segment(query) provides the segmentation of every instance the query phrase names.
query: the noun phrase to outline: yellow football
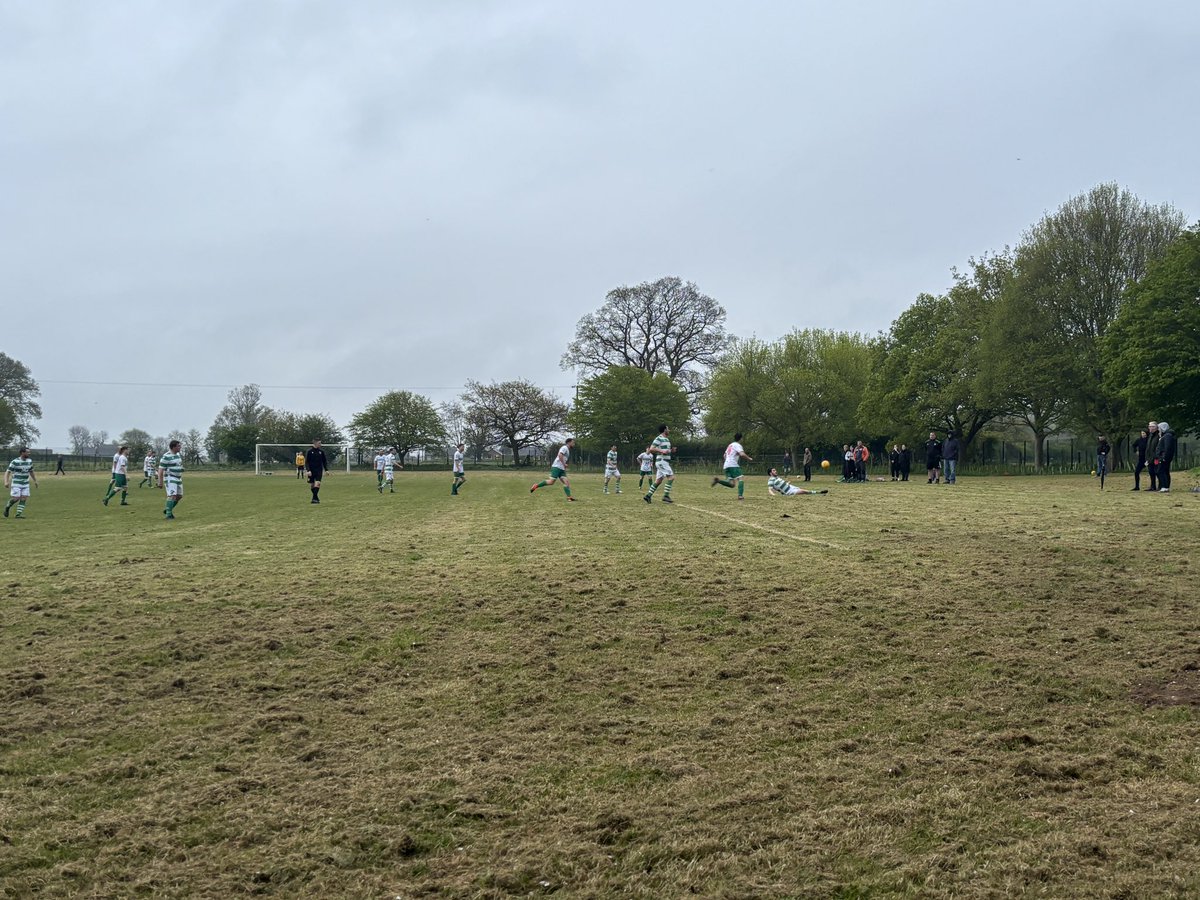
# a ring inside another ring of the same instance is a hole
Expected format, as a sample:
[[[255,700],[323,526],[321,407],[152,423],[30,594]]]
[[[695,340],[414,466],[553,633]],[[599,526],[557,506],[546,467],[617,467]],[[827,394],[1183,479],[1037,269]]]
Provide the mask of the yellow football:
[[[827,460],[823,460],[820,466],[824,469],[828,469],[830,466],[830,462]]]

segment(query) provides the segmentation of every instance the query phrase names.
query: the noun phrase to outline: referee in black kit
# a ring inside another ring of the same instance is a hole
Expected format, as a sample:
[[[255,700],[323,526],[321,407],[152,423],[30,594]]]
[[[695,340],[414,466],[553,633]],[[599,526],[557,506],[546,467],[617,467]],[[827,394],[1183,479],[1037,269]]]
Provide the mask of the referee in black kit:
[[[328,469],[328,460],[321,446],[321,439],[313,439],[311,448],[305,452],[305,466],[312,495],[311,503],[316,504],[320,503],[319,492],[323,475]]]

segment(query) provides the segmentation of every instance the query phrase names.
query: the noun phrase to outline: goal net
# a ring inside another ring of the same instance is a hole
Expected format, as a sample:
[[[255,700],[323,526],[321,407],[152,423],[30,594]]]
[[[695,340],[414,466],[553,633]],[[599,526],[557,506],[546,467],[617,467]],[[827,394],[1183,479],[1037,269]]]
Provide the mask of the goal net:
[[[297,462],[311,446],[311,444],[257,443],[255,447],[255,475],[271,475],[276,471],[294,473],[299,465],[303,465],[303,461]],[[332,468],[344,461],[345,471],[350,473],[352,461],[355,456],[354,448],[348,443],[324,446]]]

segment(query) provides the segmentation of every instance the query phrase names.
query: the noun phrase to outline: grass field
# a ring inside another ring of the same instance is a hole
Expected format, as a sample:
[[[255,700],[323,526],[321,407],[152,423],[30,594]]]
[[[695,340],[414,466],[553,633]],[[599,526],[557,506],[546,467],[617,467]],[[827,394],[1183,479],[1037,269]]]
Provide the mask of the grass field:
[[[104,478],[43,478],[24,521],[1,520],[0,896],[504,896],[512,894],[770,897],[981,896],[1196,897],[1200,892],[1200,499],[1181,476],[1174,495],[1131,494],[1124,478],[1104,494],[1090,478],[965,478],[955,487],[903,484],[835,485],[825,498],[768,499],[762,478],[751,479],[745,504],[697,475],[680,478],[675,506],[642,503],[637,489],[602,497],[599,475],[576,478],[573,505],[554,487],[529,496],[530,474],[477,474],[452,498],[447,475],[400,473],[396,495],[378,495],[372,476],[333,474],[317,507],[292,477],[191,476],[175,523],[161,520],[162,492],[133,489],[131,507],[101,507]]]

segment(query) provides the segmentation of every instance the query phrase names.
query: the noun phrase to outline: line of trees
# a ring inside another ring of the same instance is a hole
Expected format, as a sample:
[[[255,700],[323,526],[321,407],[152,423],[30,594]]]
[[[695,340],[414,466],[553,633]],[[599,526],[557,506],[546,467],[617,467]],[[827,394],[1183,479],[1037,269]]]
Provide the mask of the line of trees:
[[[1147,418],[1168,419],[1179,432],[1200,429],[1200,227],[1187,231],[1182,213],[1168,205],[1149,205],[1115,184],[1105,184],[1070,200],[1027,231],[1016,248],[972,259],[967,271],[953,273],[951,288],[941,295],[923,294],[881,334],[872,339],[836,332],[796,331],[774,342],[737,341],[713,368],[705,398],[708,430],[752,432],[793,449],[799,444],[831,446],[856,438],[914,443],[928,431],[957,433],[967,450],[986,427],[1018,425],[1033,437],[1035,466],[1042,466],[1047,438],[1061,432],[1110,436],[1119,444]]]
[[[941,294],[922,294],[883,332],[873,335],[799,328],[773,341],[734,338],[725,328],[726,309],[691,283],[671,276],[609,291],[601,308],[582,317],[560,365],[582,374],[573,407],[528,381],[469,382],[459,400],[436,407],[427,397],[407,391],[388,391],[352,418],[347,433],[362,447],[441,451],[462,441],[475,461],[498,449],[518,460],[570,429],[591,449],[640,443],[667,421],[681,437],[742,431],[750,441],[788,448],[834,446],[853,439],[915,443],[929,430],[957,433],[968,452],[984,429],[1023,428],[1033,437],[1035,465],[1042,466],[1047,438],[1062,432],[1109,435],[1119,445],[1147,418],[1169,419],[1179,433],[1200,430],[1200,223],[1188,231],[1182,213],[1167,204],[1151,205],[1115,184],[1103,184],[1064,203],[1025,232],[1016,246],[973,258]],[[249,463],[256,443],[342,442],[346,437],[329,415],[272,410],[255,384],[233,389],[202,442],[197,431],[173,432],[191,457]],[[0,443],[36,438],[39,388],[24,365],[0,352]],[[106,443],[108,434],[75,425],[69,435],[76,454]],[[117,439],[141,452],[166,440],[132,428]]]

